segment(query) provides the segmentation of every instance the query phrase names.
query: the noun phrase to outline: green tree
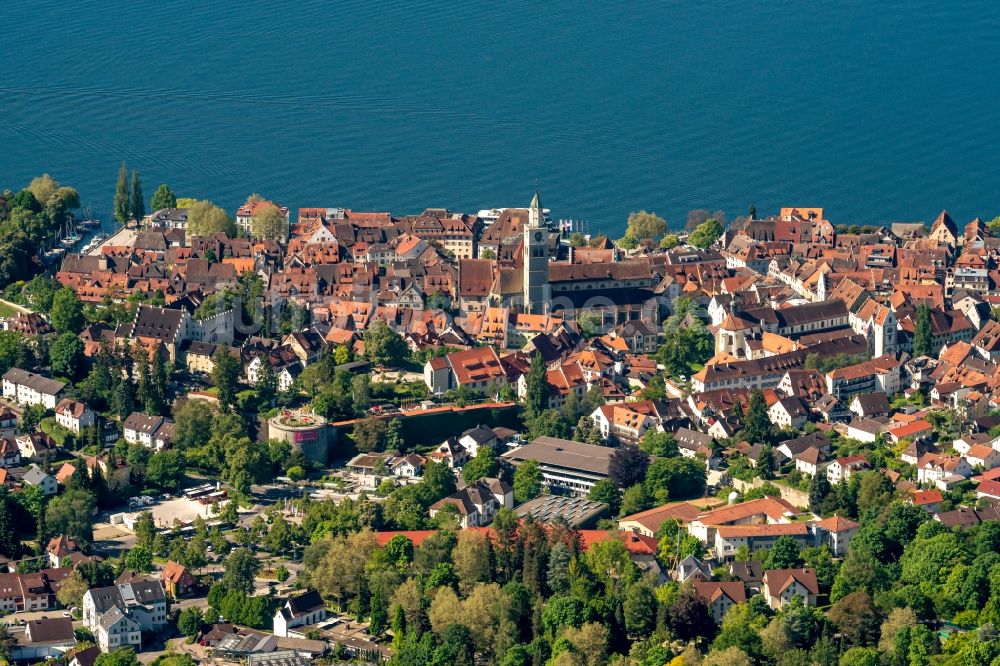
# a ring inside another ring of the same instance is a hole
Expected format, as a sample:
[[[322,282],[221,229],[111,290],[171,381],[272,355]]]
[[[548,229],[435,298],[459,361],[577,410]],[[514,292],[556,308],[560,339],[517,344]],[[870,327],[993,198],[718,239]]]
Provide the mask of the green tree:
[[[628,217],[626,231],[626,235],[637,240],[651,239],[656,240],[662,237],[668,230],[667,222],[661,217],[652,212],[642,210],[637,212],[631,212]]]
[[[514,473],[513,482],[513,491],[515,503],[520,504],[525,502],[538,496],[541,492],[542,476],[539,463],[535,460],[528,459],[524,461],[517,466]]]
[[[481,478],[488,477],[495,477],[499,469],[499,463],[492,448],[487,446],[481,446],[477,451],[476,455],[464,465],[462,473],[464,481],[470,484]]]
[[[747,412],[744,421],[743,437],[752,444],[771,442],[771,425],[766,402],[763,392],[758,389],[753,389],[750,395]]]
[[[381,419],[375,416],[369,416],[362,419],[355,424],[352,436],[354,440],[356,448],[361,452],[380,451],[384,449],[384,445],[385,433],[387,428],[385,422]]]
[[[619,509],[619,514],[623,516],[644,511],[652,507],[653,501],[642,483],[637,483],[625,489],[622,495],[621,505]]]
[[[809,497],[809,508],[815,513],[822,513],[825,501],[831,490],[831,486],[827,478],[825,473],[815,473],[810,484]]]
[[[45,520],[50,532],[54,534],[62,534],[72,538],[83,544],[89,543],[92,538],[92,531],[91,518],[96,507],[96,500],[94,494],[78,488],[69,488],[64,493],[53,498],[48,502],[45,514]]]
[[[129,212],[132,218],[138,221],[142,219],[145,215],[145,202],[140,177],[138,171],[133,170],[131,175],[130,194]]]
[[[258,208],[251,220],[251,233],[254,238],[270,240],[284,240],[287,235],[287,225],[285,216],[275,204],[268,204]]]
[[[357,413],[365,413],[369,408],[371,401],[371,390],[370,381],[368,375],[360,374],[353,377],[351,381],[351,395],[354,406]]]
[[[49,356],[52,372],[56,375],[72,379],[76,377],[80,370],[83,357],[84,346],[78,336],[71,332],[67,332],[60,335],[52,344],[49,351]]]
[[[156,189],[151,200],[151,210],[156,211],[167,208],[173,208],[177,207],[177,199],[167,183],[162,183]]]
[[[58,290],[53,297],[52,308],[49,314],[52,325],[58,332],[78,334],[82,329],[85,323],[82,304],[74,290],[68,286]]]
[[[139,662],[134,651],[131,647],[122,647],[109,652],[98,655],[94,662],[94,666],[138,666]]]
[[[672,433],[666,432],[661,432],[650,429],[642,438],[640,444],[640,449],[652,456],[667,457],[673,457],[679,455],[679,451],[677,443]]]
[[[177,627],[180,633],[192,639],[197,637],[204,623],[204,619],[201,609],[197,607],[188,607],[181,611],[177,621]]]
[[[271,365],[266,356],[261,356],[261,366],[255,388],[256,395],[261,404],[268,407],[272,405],[277,394],[278,386],[277,378]]]
[[[234,591],[247,596],[252,595],[255,589],[254,580],[261,570],[261,563],[249,548],[237,548],[229,554],[225,561],[223,577],[221,583],[227,590]]]
[[[876,649],[868,647],[852,647],[842,654],[839,662],[840,666],[880,666],[882,662]]]
[[[374,363],[390,367],[397,367],[408,357],[408,351],[405,341],[383,321],[379,320],[366,328],[363,337],[365,345],[365,356]]]
[[[58,589],[56,595],[57,600],[65,607],[78,607],[82,606],[82,599],[84,595],[90,588],[89,582],[83,578],[79,571],[74,570],[68,577],[61,581]]]
[[[651,590],[645,584],[635,583],[627,591],[624,603],[624,610],[625,624],[630,636],[634,638],[646,637],[651,633],[655,625],[656,617],[656,600]]]
[[[28,304],[32,309],[41,312],[49,312],[52,306],[53,298],[56,291],[59,287],[58,283],[52,280],[44,274],[39,274],[26,284],[22,293]]]
[[[600,429],[591,417],[585,414],[579,418],[574,432],[573,439],[585,443],[595,445],[603,445],[605,441]]]
[[[212,422],[213,416],[211,410],[205,402],[197,400],[188,400],[174,412],[174,428],[173,443],[176,448],[183,450],[196,447],[208,441],[211,435]]]
[[[688,240],[691,245],[704,249],[710,247],[723,234],[724,229],[721,223],[714,218],[710,218],[693,230],[689,236]]]
[[[130,196],[127,171],[125,163],[122,162],[119,169],[114,198],[113,203],[113,210],[114,216],[118,223],[122,225],[126,224],[129,220],[130,204]]]
[[[140,546],[135,546],[127,551],[122,557],[121,562],[122,569],[126,571],[134,571],[140,573],[150,573],[153,569],[153,564],[152,553],[148,548]]]
[[[548,407],[549,387],[546,376],[547,372],[544,360],[539,352],[534,353],[526,379],[525,404],[526,417],[531,419],[540,415]]]
[[[59,183],[47,173],[44,173],[40,176],[33,178],[26,189],[30,192],[38,202],[47,202],[59,191]]]
[[[239,378],[241,371],[240,362],[230,353],[230,349],[224,344],[219,346],[213,358],[212,381],[218,389],[218,397],[220,405],[224,411],[229,412],[235,407]]]
[[[610,479],[605,478],[598,481],[592,486],[588,494],[588,499],[598,502],[608,503],[610,515],[617,516],[620,510],[622,501],[622,493]]]
[[[931,355],[933,351],[932,346],[932,333],[930,317],[930,308],[925,304],[921,303],[917,308],[915,317],[913,343],[915,356]]]
[[[168,491],[176,491],[180,486],[184,478],[185,466],[185,461],[182,453],[177,450],[169,450],[156,453],[150,457],[146,467],[145,476],[146,480],[155,487]]]
[[[151,511],[143,511],[139,516],[136,522],[134,531],[136,536],[136,545],[140,547],[151,549],[156,536],[156,529],[153,517]]]
[[[16,519],[15,506],[15,501],[8,493],[7,489],[4,487],[0,489],[0,553],[6,557],[12,559],[18,555],[20,550],[20,540],[17,535],[15,524]]]
[[[209,201],[196,201],[188,206],[188,224],[187,231],[192,236],[204,236],[216,233],[224,233],[228,236],[235,237],[237,232],[235,223],[224,210]]]
[[[769,552],[763,566],[766,570],[777,569],[784,569],[800,567],[802,563],[800,551],[800,547],[796,541],[791,537],[784,535],[778,538]]]
[[[541,622],[548,635],[554,636],[562,629],[566,627],[573,627],[578,628],[589,619],[586,605],[578,598],[570,596],[552,596],[543,606]]]

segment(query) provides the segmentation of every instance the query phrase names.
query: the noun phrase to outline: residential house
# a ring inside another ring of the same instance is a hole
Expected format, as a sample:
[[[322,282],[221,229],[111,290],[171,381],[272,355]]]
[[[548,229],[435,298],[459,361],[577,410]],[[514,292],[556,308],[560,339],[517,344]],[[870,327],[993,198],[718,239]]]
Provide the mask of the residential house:
[[[92,588],[84,594],[82,605],[83,623],[95,636],[102,651],[107,652],[122,646],[134,646],[141,650],[141,633],[159,631],[167,622],[167,598],[161,581],[138,576],[106,587]]]
[[[705,458],[707,469],[715,469],[719,461],[715,451],[714,438],[709,434],[681,427],[673,433],[680,455],[690,458],[700,457]]]
[[[973,468],[965,458],[958,456],[947,456],[939,454],[927,453],[919,459],[917,466],[917,482],[921,484],[932,484],[945,489],[973,475]]]
[[[849,410],[860,418],[869,418],[883,416],[888,414],[890,407],[886,394],[882,392],[874,392],[876,393],[859,394],[854,396],[850,403]]]
[[[48,409],[54,409],[57,404],[58,398],[65,387],[65,383],[17,368],[12,368],[2,375],[4,397],[23,405],[41,405]]]
[[[867,459],[863,454],[857,454],[833,459],[826,469],[827,478],[831,485],[837,485],[848,480],[853,474],[871,468]]]
[[[456,507],[460,525],[463,529],[488,525],[500,508],[513,508],[513,494],[511,486],[499,479],[491,478],[482,478],[431,505],[429,511],[432,518],[447,505]]]
[[[90,647],[76,651],[73,655],[68,664],[68,666],[94,666],[97,658],[101,653],[99,648],[95,645]]]
[[[878,438],[888,427],[888,418],[881,417],[880,419],[860,418],[856,418],[848,424],[848,437],[866,443],[872,443],[876,442]]]
[[[841,400],[847,402],[853,396],[860,393],[882,392],[888,395],[893,395],[902,389],[902,364],[894,355],[888,354],[852,365],[830,371],[826,374],[827,392]]]
[[[940,508],[940,504],[945,500],[940,490],[935,489],[929,490],[914,490],[910,498],[911,503],[931,513],[936,513]]]
[[[697,582],[703,582],[710,581],[713,576],[711,568],[707,563],[701,561],[693,555],[689,555],[679,562],[674,574],[676,579],[679,583],[684,583],[690,580]]]
[[[686,502],[673,502],[651,509],[619,518],[618,523],[619,530],[631,532],[655,538],[661,525],[668,520],[673,520],[683,526],[703,513],[701,509],[694,505]]]
[[[1000,501],[1000,480],[993,479],[982,481],[976,488],[977,499],[983,499],[995,502]]]
[[[477,427],[464,431],[458,441],[468,452],[469,457],[475,457],[479,449],[485,447],[495,451],[498,443],[498,439],[495,432],[490,428],[479,424]]]
[[[164,567],[161,577],[164,587],[168,595],[175,599],[188,596],[193,592],[197,585],[196,579],[186,567],[171,560],[170,559]]]
[[[805,475],[810,477],[814,477],[818,474],[824,474],[827,466],[831,463],[828,456],[822,449],[815,447],[809,447],[794,457],[795,469]]]
[[[204,339],[195,333],[197,326],[187,309],[173,309],[141,305],[136,312],[135,319],[129,330],[116,331],[116,337],[130,338],[139,342],[147,351],[162,348],[166,352],[168,360],[172,362],[177,361],[182,342],[189,339]],[[217,315],[199,324],[203,324],[223,315]],[[208,340],[215,343],[220,340]],[[229,340],[233,338],[230,333]]]
[[[649,430],[655,426],[656,422],[649,414],[636,411],[627,404],[616,404],[603,406],[610,409],[611,415],[609,426],[609,441],[615,442],[622,445],[636,445]]]
[[[457,438],[450,437],[440,445],[436,451],[430,453],[428,457],[439,462],[446,462],[450,469],[454,469],[462,467],[469,458],[468,451],[459,442]]]
[[[49,462],[54,456],[58,449],[57,443],[48,435],[42,432],[34,432],[17,436],[15,442],[21,454],[22,460],[30,460],[45,464]]]
[[[130,443],[138,443],[155,451],[159,451],[170,446],[172,441],[173,429],[173,422],[161,416],[154,416],[139,412],[134,412],[125,419],[123,426],[125,439]]]
[[[63,559],[71,556],[80,552],[79,546],[75,540],[64,535],[60,535],[51,539],[46,548],[46,552],[51,568],[58,568],[61,566]]]
[[[0,467],[4,468],[8,468],[20,466],[22,462],[22,455],[20,449],[15,440],[4,437],[0,441]]]
[[[56,607],[55,593],[60,582],[70,574],[71,570],[63,568],[42,569],[35,573],[0,573],[0,611],[8,613],[18,611],[44,611]]]
[[[785,397],[780,399],[769,408],[768,413],[771,423],[780,428],[793,429],[799,429],[803,427],[807,421],[810,412],[804,401],[798,397]]]
[[[715,532],[720,526],[738,525],[789,523],[798,510],[782,499],[771,497],[764,497],[758,499],[718,508],[703,513],[688,523],[688,532],[707,545],[715,544]]]
[[[100,615],[93,632],[97,640],[98,646],[102,652],[110,652],[123,647],[133,647],[137,650],[141,650],[142,642],[142,626],[138,618],[118,605],[114,605]]]
[[[933,435],[933,425],[929,422],[923,419],[919,419],[909,423],[887,430],[886,435],[889,441],[895,445],[905,440],[909,440],[913,441],[926,439]]]
[[[838,516],[834,516],[817,522],[815,526],[821,541],[827,545],[835,557],[846,556],[850,543],[860,527],[860,523]]]
[[[729,563],[729,572],[731,576],[744,585],[746,589],[759,592],[762,584],[763,572],[762,562],[758,559],[752,559],[744,561],[735,560]]]
[[[819,591],[815,570],[807,568],[787,569],[769,570],[764,572],[762,591],[770,608],[777,610],[785,606],[796,596],[800,598],[805,606],[810,607],[815,606]]]
[[[278,209],[285,221],[285,236],[288,233],[290,216],[288,208],[267,200],[256,198],[249,201],[236,210],[236,225],[243,231],[246,236],[252,236],[252,223],[254,216],[266,209],[273,207]]]
[[[415,453],[411,453],[405,456],[390,456],[386,461],[386,466],[389,472],[396,477],[405,478],[416,478],[420,476],[426,461],[423,457]]]
[[[1000,466],[1000,451],[990,446],[982,444],[977,444],[970,447],[963,456],[967,462],[972,468],[986,471]]]
[[[95,413],[83,403],[75,400],[64,399],[59,402],[55,409],[55,417],[57,424],[79,436],[81,429],[95,426]]]
[[[738,604],[746,601],[746,591],[742,582],[710,582],[694,582],[693,587],[694,592],[705,602],[711,615],[717,624],[721,624],[724,615],[733,607]]]
[[[508,377],[498,355],[493,347],[480,347],[451,353],[444,356],[431,359],[426,362],[424,368],[424,381],[433,394],[440,395],[450,390],[463,387],[474,391],[485,392],[491,387],[499,387],[507,383]]]
[[[714,551],[717,558],[727,560],[735,556],[741,547],[746,547],[752,553],[762,550],[770,550],[778,539],[782,537],[788,537],[796,541],[801,548],[812,544],[814,538],[806,523],[796,523],[756,524],[722,525],[716,527],[715,532]]]
[[[58,484],[55,478],[41,469],[37,465],[33,464],[22,476],[22,482],[30,486],[38,487],[44,496],[49,497],[58,494]]]
[[[71,617],[43,617],[28,621],[23,628],[23,640],[18,640],[8,655],[11,661],[43,662],[49,659],[59,659],[77,644]],[[15,638],[20,638],[19,633],[11,632]]]
[[[291,630],[315,624],[324,620],[328,617],[328,613],[320,595],[314,590],[310,590],[295,597],[290,597],[280,609],[275,613],[273,623],[273,635],[289,639]]]

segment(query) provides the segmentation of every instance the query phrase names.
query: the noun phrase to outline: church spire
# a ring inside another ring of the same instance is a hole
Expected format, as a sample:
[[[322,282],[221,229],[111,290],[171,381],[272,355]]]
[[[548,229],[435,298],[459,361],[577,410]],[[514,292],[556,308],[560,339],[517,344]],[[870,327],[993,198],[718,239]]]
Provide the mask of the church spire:
[[[537,187],[528,208],[529,217],[528,222],[530,227],[535,228],[542,226],[542,212],[539,193],[538,193]]]

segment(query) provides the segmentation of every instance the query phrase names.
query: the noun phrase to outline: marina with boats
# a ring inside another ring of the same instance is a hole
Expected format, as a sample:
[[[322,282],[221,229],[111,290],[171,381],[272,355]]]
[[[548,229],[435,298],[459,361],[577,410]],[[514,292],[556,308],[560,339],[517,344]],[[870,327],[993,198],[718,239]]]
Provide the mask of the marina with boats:
[[[60,261],[66,253],[75,249],[87,238],[87,244],[79,251],[86,253],[98,247],[108,238],[108,234],[99,231],[102,223],[87,213],[85,219],[78,220],[70,219],[62,226],[54,239],[40,249],[43,262],[47,265]],[[93,233],[96,229],[98,233]]]

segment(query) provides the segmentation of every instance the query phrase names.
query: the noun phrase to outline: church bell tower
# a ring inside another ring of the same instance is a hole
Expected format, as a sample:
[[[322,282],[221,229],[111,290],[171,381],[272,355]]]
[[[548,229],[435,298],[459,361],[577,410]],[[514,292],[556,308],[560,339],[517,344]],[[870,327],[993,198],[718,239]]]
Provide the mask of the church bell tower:
[[[551,294],[548,271],[548,228],[543,222],[543,214],[539,196],[536,190],[529,207],[528,222],[523,231],[523,286],[524,312],[534,314],[547,314],[550,308]]]

